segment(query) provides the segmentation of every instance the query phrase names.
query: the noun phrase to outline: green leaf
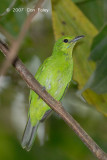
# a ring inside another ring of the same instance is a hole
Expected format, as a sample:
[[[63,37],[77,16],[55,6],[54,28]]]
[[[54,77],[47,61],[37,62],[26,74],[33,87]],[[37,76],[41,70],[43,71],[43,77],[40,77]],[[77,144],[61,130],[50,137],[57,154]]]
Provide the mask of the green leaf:
[[[89,53],[90,55],[90,50],[93,39],[98,33],[97,29],[95,27],[82,12],[72,1],[68,0],[62,0],[56,1],[58,0],[52,0],[52,11],[53,27],[56,40],[57,39],[63,35],[73,35],[77,36],[83,34],[81,35],[85,35],[85,37],[75,48],[74,53],[73,51],[74,66],[74,70],[73,79],[78,82],[78,86],[80,90],[81,89],[84,87],[90,76],[93,72],[95,68],[95,64],[89,61],[88,62]],[[94,106],[96,106],[97,109],[104,114],[107,115],[107,94],[103,95],[98,95],[94,92],[89,89],[88,89],[83,92],[84,99],[85,98],[88,103]]]
[[[89,80],[88,83],[90,83],[90,88],[94,91],[99,94],[106,93],[107,93],[107,53],[103,58],[99,65],[96,67],[96,69]]]
[[[107,54],[107,24],[98,35],[94,38],[93,43],[91,49],[91,53],[89,59],[93,60],[94,61],[98,61],[102,59],[105,54]]]
[[[92,46],[92,51],[90,57],[91,60],[95,60],[93,61],[99,62],[97,65],[96,69],[91,76],[88,82],[85,87],[86,88],[90,88],[94,91],[99,94],[106,93],[107,93],[107,24],[103,29],[94,39]]]
[[[71,0],[75,3],[79,3],[87,1],[90,1],[88,0]]]
[[[85,1],[81,3],[77,3],[77,5],[83,12],[91,21],[98,29],[102,29],[101,28],[107,21],[107,0],[87,0],[89,1]]]

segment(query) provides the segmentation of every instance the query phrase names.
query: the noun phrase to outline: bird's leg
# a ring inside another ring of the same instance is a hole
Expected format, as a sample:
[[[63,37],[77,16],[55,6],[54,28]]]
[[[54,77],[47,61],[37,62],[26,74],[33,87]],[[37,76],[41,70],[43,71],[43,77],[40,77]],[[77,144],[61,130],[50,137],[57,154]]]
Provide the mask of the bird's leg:
[[[42,88],[43,91],[47,89],[46,88],[44,85]]]
[[[46,87],[44,85],[42,88],[42,91],[46,90]],[[38,99],[39,101],[40,97],[38,94]]]

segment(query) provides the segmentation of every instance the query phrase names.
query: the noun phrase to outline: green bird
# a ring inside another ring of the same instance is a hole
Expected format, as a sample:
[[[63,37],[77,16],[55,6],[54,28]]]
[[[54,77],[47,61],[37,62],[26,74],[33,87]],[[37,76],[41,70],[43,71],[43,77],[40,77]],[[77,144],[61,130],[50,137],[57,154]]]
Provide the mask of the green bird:
[[[44,61],[44,62],[39,68],[35,76],[35,79],[39,81],[39,82],[48,92],[52,97],[58,101],[62,98],[66,89],[66,87],[67,89],[72,78],[73,70],[73,61],[72,54],[73,48],[76,43],[79,39],[83,38],[84,37],[83,35],[81,36],[76,37],[72,36],[64,36],[62,37],[58,40],[56,42],[53,49],[52,55]],[[29,99],[30,105],[28,117],[28,119],[24,133],[22,139],[22,147],[26,149],[28,151],[30,150],[34,141],[39,123],[46,119],[51,112],[52,110],[35,92],[31,90]]]

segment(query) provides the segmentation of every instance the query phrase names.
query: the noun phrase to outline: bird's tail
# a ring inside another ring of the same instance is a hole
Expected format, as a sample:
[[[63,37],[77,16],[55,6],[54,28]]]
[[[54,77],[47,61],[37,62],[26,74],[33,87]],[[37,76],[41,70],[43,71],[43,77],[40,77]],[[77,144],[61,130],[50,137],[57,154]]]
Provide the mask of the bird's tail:
[[[26,129],[25,127],[24,133],[22,139],[22,144],[21,142],[22,148],[23,148],[27,150],[28,152],[30,150],[32,146],[35,139],[36,134],[39,123],[39,120],[34,127],[33,125],[32,127],[31,122],[29,117],[27,124],[26,125]]]

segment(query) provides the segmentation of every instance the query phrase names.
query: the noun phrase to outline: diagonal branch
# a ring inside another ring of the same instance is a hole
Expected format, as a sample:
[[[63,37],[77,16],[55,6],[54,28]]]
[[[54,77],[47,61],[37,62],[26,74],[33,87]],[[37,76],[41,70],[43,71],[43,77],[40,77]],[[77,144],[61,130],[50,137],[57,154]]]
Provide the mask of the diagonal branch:
[[[32,75],[27,69],[18,57],[14,60],[13,65],[25,82],[26,82],[30,89],[34,90],[48,105],[58,114],[59,114],[62,119],[66,122],[69,127],[73,129],[73,130],[83,142],[90,150],[99,160],[107,160],[107,155],[94,141],[84,130],[69,113],[65,111],[65,110],[61,104],[61,103],[57,101],[45,90],[43,88],[39,83]],[[9,53],[10,53],[8,48],[6,44],[3,44],[0,40],[0,49],[7,58],[8,58]]]
[[[41,7],[41,6],[44,1],[45,0],[38,0],[38,2],[35,7],[33,13],[32,11],[26,19],[22,27],[18,37],[12,44],[10,48],[9,53],[7,56],[8,56],[8,60],[5,60],[2,67],[0,74],[3,75],[5,74],[7,70],[10,65],[14,60],[17,55],[18,52],[24,38],[30,26],[30,24],[33,18],[38,12],[38,8]]]

